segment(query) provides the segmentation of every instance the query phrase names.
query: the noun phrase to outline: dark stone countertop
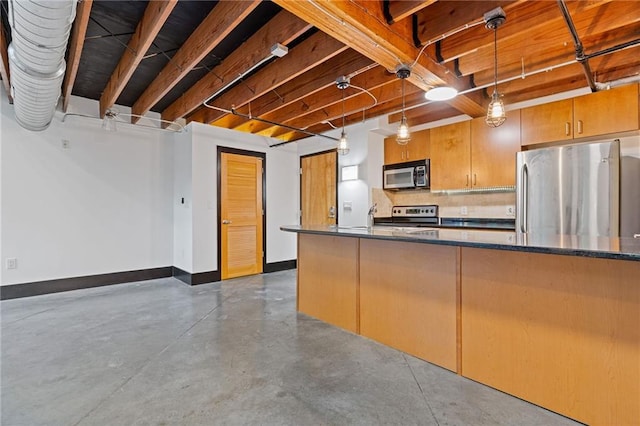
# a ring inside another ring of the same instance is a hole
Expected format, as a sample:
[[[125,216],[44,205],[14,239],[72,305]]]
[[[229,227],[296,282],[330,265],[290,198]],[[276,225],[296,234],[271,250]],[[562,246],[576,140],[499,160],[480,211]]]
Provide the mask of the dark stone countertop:
[[[555,235],[521,234],[512,231],[465,229],[399,227],[385,226],[375,226],[369,229],[365,227],[352,226],[306,226],[293,225],[281,226],[281,230],[289,232],[387,240],[481,248],[516,251],[624,260],[640,261],[640,238],[621,238],[593,237],[570,235]]]

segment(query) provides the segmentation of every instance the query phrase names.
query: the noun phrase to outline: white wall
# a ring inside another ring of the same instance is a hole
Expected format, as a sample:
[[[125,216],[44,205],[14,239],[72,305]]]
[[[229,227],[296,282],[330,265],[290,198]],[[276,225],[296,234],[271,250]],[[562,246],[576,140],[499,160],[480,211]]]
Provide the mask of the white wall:
[[[173,167],[174,175],[172,203],[173,203],[173,266],[181,269],[185,271],[191,271],[193,267],[192,210],[192,153],[191,133],[187,131],[183,133],[175,134],[173,144]]]
[[[166,132],[136,128],[124,124],[114,133],[102,131],[99,120],[80,117],[69,117],[61,123],[62,113],[57,112],[49,128],[41,132],[27,131],[17,125],[5,93],[1,91],[1,209],[2,285],[79,276],[168,266],[172,265],[173,213],[171,206],[173,187],[173,146]],[[73,97],[72,110],[97,116],[97,102]],[[6,258],[17,258],[18,269],[6,270]],[[68,148],[63,148],[63,141],[68,141]]]
[[[279,141],[263,137],[196,123],[190,123],[188,131],[191,142],[176,139],[176,149],[187,155],[190,148],[191,161],[191,170],[183,169],[176,162],[175,188],[183,188],[180,194],[175,194],[174,203],[179,203],[182,195],[191,192],[191,223],[181,216],[180,228],[185,229],[189,228],[193,239],[178,237],[174,239],[174,255],[178,256],[181,252],[192,253],[191,265],[186,258],[183,263],[177,258],[173,259],[175,264],[190,273],[206,272],[219,269],[217,262],[218,250],[217,219],[217,147],[222,146],[266,153],[266,196],[267,200],[266,213],[266,263],[297,259],[295,234],[282,232],[280,226],[298,223],[297,212],[299,207],[299,163],[295,143],[274,148],[268,146]],[[188,211],[189,207],[181,207],[174,204],[176,210]],[[185,184],[185,175],[190,181],[190,189]]]

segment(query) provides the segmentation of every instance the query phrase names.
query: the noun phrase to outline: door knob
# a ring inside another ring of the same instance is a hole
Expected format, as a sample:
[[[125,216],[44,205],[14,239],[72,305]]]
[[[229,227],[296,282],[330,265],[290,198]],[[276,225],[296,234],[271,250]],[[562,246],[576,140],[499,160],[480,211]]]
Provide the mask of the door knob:
[[[232,222],[233,221],[227,220],[222,220],[222,224],[231,224]]]

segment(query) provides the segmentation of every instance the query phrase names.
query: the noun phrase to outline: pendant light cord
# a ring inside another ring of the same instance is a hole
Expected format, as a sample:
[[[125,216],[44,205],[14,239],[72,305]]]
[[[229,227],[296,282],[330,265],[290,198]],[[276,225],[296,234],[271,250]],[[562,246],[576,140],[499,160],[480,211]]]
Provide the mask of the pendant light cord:
[[[405,78],[403,78],[402,81],[402,117],[405,118]]]
[[[345,126],[345,109],[344,92],[346,88],[343,88],[342,91],[342,132],[344,136]]]
[[[498,63],[497,58],[497,25],[494,29],[494,91],[497,92],[497,84],[498,78],[497,67]]]

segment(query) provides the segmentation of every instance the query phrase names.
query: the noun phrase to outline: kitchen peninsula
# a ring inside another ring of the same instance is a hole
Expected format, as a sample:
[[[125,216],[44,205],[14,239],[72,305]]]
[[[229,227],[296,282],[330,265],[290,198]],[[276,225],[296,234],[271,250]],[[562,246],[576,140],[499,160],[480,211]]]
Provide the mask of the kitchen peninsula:
[[[472,379],[588,424],[634,424],[640,416],[640,305],[640,238],[592,238],[576,236],[534,236],[502,231],[477,231],[421,228],[285,226],[281,230],[298,233],[298,311],[396,348]]]

